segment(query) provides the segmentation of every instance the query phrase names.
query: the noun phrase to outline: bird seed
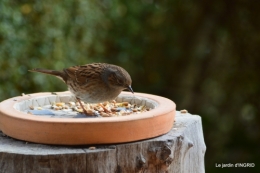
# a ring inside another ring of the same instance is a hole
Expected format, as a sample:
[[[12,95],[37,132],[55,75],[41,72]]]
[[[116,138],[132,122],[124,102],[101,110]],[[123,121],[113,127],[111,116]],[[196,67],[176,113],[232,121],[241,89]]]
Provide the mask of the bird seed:
[[[113,100],[109,102],[108,101],[103,103],[93,104],[83,103],[85,102],[81,101],[88,115],[92,116],[97,115],[99,115],[103,117],[113,117],[124,116],[133,114],[137,114],[149,111],[152,108],[148,108],[144,105],[139,106],[135,104],[132,104],[128,102],[117,102]],[[84,112],[79,103],[80,102],[71,102],[67,103],[61,102],[56,102],[58,103],[53,103],[51,107],[54,110],[62,110],[60,111],[69,110],[75,111],[80,113],[84,113]]]

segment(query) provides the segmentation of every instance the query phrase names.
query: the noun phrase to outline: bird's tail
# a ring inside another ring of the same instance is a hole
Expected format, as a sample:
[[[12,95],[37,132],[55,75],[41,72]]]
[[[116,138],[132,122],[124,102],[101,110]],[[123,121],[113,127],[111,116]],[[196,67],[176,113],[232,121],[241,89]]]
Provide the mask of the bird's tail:
[[[34,68],[36,69],[28,70],[32,72],[37,72],[51,75],[55,76],[61,79],[65,82],[67,81],[67,77],[65,73],[62,71],[50,70],[46,69]]]

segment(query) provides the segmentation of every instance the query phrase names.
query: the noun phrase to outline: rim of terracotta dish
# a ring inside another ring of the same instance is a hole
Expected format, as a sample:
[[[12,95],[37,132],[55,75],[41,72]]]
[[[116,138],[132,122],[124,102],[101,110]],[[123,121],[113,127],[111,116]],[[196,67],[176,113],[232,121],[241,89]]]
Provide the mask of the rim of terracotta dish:
[[[153,109],[147,112],[125,116],[117,117],[87,118],[56,118],[31,115],[20,111],[15,108],[15,104],[30,99],[34,99],[38,97],[49,96],[53,96],[53,94],[48,92],[49,93],[37,93],[20,96],[8,99],[0,103],[0,129],[9,136],[19,139],[32,142],[48,144],[76,145],[89,144],[96,144],[115,143],[130,142],[155,137],[167,133],[172,127],[175,117],[176,104],[167,98],[154,95],[141,93],[134,93],[135,96],[144,98],[156,102],[158,105]],[[57,92],[56,94],[60,96],[65,95],[72,95],[67,91],[65,92]],[[131,96],[134,94],[127,92],[121,92],[122,95]]]

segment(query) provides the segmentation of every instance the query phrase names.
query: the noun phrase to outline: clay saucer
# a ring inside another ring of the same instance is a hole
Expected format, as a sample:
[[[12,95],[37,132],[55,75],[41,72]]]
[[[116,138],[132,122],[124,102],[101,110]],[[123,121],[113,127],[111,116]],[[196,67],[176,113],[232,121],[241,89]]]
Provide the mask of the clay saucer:
[[[176,105],[170,100],[166,98],[154,95],[141,93],[134,93],[122,92],[117,99],[123,101],[135,102],[137,104],[144,104],[148,107],[152,108],[151,110],[143,113],[130,115],[126,116],[116,117],[86,118],[54,118],[46,116],[38,116],[29,114],[23,111],[27,109],[31,106],[43,106],[49,104],[53,101],[59,101],[68,102],[72,97],[69,91],[64,92],[59,92],[54,95],[53,93],[38,93],[20,96],[8,99],[0,103],[0,129],[8,136],[18,139],[31,142],[47,144],[72,145],[97,144],[122,143],[146,139],[158,136],[169,132],[173,125],[176,112]]]

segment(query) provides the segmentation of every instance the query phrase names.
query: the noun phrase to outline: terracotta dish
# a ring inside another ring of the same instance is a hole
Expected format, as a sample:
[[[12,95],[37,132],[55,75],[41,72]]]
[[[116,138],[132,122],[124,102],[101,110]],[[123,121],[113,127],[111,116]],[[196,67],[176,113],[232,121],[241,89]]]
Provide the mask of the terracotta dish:
[[[126,92],[122,92],[116,100],[133,102],[137,104],[145,104],[146,107],[152,108],[151,110],[142,113],[118,117],[108,117],[88,118],[84,117],[76,118],[54,118],[46,116],[38,116],[26,113],[24,110],[29,109],[30,106],[42,106],[50,104],[53,102],[60,102],[58,101],[68,102],[73,98],[69,92],[59,92],[57,93],[39,93],[20,96],[8,99],[0,103],[0,129],[7,135],[17,139],[31,142],[47,144],[73,145],[94,144],[98,144],[121,143],[135,141],[155,137],[169,132],[173,125],[176,111],[176,105],[170,100],[166,98],[149,94],[137,93],[134,94]]]

